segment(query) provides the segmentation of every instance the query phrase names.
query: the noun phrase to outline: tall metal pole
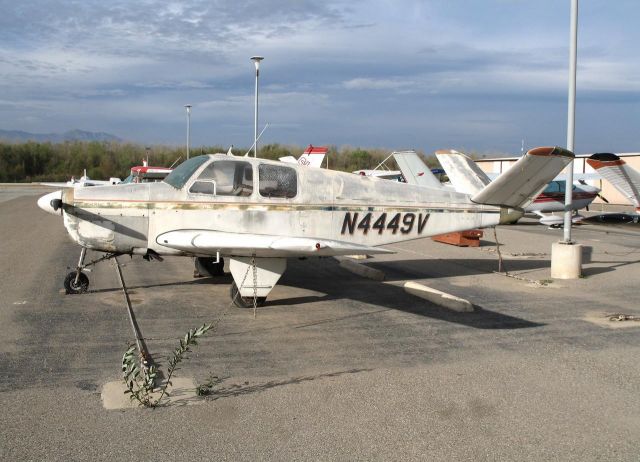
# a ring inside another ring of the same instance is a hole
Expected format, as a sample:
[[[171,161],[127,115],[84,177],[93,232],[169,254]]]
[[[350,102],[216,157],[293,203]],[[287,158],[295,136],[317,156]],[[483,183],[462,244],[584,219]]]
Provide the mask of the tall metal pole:
[[[188,104],[184,106],[186,108],[187,118],[187,141],[186,158],[189,159],[190,155],[190,117],[192,105]]]
[[[258,145],[258,91],[259,69],[259,63],[265,58],[260,56],[254,56],[250,58],[254,62],[255,68],[255,87],[254,110],[254,157],[257,157]]]
[[[570,60],[568,110],[567,139],[567,150],[574,152],[575,128],[575,111],[576,89],[577,57],[577,38],[578,16],[578,0],[571,0],[571,16],[570,39]],[[572,213],[570,209],[572,203],[573,181],[573,159],[567,167],[566,181],[565,202],[564,229],[564,243],[572,243],[571,238],[571,227],[572,221],[571,217]]]

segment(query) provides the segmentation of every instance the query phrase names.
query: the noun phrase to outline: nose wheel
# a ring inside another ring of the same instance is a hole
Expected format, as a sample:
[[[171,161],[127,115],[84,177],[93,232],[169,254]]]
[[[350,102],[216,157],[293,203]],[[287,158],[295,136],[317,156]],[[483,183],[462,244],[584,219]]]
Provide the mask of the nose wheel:
[[[75,270],[67,274],[64,280],[64,286],[66,294],[79,294],[87,292],[89,285],[89,278],[82,270],[92,271],[88,268],[100,262],[112,259],[121,254],[114,253],[108,253],[97,259],[85,264],[85,258],[87,250],[86,248],[82,248],[78,264]]]

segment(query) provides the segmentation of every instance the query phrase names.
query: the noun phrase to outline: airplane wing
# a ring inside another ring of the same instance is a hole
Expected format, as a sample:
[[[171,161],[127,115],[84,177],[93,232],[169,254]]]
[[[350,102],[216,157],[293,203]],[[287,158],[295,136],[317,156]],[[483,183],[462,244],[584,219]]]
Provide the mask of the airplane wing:
[[[44,183],[40,183],[40,185],[54,187],[58,188],[75,187],[73,186],[75,185],[70,182],[42,182]]]
[[[189,253],[200,255],[214,255],[219,252],[226,255],[241,256],[275,257],[306,256],[332,256],[356,254],[371,254],[394,253],[386,249],[332,240],[257,234],[242,234],[208,230],[186,229],[167,232],[158,236],[156,242],[160,245]]]
[[[621,158],[614,154],[608,153],[595,153],[585,161],[598,172],[632,203],[634,204],[636,208],[640,208],[640,173],[625,163]]]
[[[489,184],[491,180],[483,170],[469,157],[464,154],[454,150],[440,150],[436,152],[436,156],[445,171],[456,191],[467,194],[475,194],[479,192]]]
[[[474,203],[517,208],[524,208],[534,199],[559,172],[569,164],[574,157],[574,153],[559,147],[539,147],[529,151],[513,165],[510,169],[503,173],[495,180],[470,198]]]
[[[440,182],[431,171],[429,167],[425,164],[415,151],[402,151],[393,153],[394,158],[399,167],[406,182],[413,185],[424,186],[432,188],[444,188]]]
[[[67,188],[74,187],[72,188],[95,186],[102,186],[113,185],[118,183],[121,181],[117,178],[111,178],[113,179],[108,181],[104,180],[77,180],[73,182],[52,182],[40,183],[41,185],[54,187],[61,188]]]

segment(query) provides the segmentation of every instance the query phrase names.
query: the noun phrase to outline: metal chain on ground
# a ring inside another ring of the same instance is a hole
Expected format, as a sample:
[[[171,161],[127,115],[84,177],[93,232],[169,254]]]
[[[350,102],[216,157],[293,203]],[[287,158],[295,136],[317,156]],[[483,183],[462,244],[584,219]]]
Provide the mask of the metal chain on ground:
[[[230,305],[228,306],[230,307],[233,305],[237,297],[240,296],[240,290],[244,285],[244,283],[248,274],[250,267],[248,267],[246,272],[240,285],[238,288],[238,290],[231,301]]]
[[[609,321],[640,321],[640,316],[625,314],[619,313],[621,314],[614,314],[606,315],[609,319]]]
[[[492,271],[497,274],[498,274],[512,278],[530,283],[539,286],[545,286],[546,284],[540,281],[534,280],[517,275],[509,273],[504,266],[502,255],[500,249],[500,245],[498,241],[497,232],[495,225],[493,228],[495,241],[496,245],[496,252],[498,256],[498,271]]]
[[[494,225],[493,229],[496,246],[496,250],[498,257],[498,271],[499,273],[503,273],[503,261],[500,249],[500,245],[498,241],[497,233],[497,229]],[[508,271],[505,270],[504,273],[508,275]]]
[[[253,313],[254,319],[256,318],[257,306],[257,268],[255,262],[255,255],[256,254],[252,255],[251,264],[253,271]]]

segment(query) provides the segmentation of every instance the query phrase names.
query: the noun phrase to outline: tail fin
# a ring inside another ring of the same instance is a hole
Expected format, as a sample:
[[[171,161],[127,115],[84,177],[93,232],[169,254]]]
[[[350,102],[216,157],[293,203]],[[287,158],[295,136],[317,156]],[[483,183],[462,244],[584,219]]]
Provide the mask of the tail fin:
[[[328,147],[321,146],[317,147],[310,145],[308,147],[300,157],[297,161],[298,164],[313,167],[320,168],[328,150]]]
[[[559,147],[539,147],[529,151],[508,170],[470,198],[475,203],[515,208],[525,208],[540,193],[552,179],[574,159],[574,153]]]
[[[585,161],[598,172],[632,203],[638,210],[640,207],[640,173],[628,165],[617,155],[610,153],[595,153]]]
[[[472,195],[479,192],[488,185],[491,181],[485,172],[481,170],[475,162],[469,157],[464,154],[454,150],[440,150],[436,152],[436,156],[445,171],[456,191]]]
[[[309,145],[302,155],[296,160],[295,157],[291,156],[280,157],[279,160],[286,163],[296,163],[300,165],[313,167],[320,168],[328,150],[328,147],[320,146],[321,147],[316,147]]]
[[[402,151],[393,153],[394,158],[400,169],[407,183],[409,184],[434,188],[441,188],[443,187],[439,180],[435,177],[427,165],[422,160],[415,151]]]

